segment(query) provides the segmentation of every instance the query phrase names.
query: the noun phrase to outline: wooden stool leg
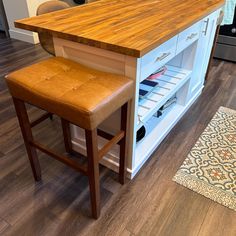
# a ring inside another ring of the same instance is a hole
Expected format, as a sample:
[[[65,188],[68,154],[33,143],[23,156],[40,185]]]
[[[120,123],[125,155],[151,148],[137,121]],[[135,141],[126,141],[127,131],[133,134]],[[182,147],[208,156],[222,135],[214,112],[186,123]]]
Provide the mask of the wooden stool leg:
[[[128,103],[127,103],[123,105],[121,109],[121,130],[125,132],[125,136],[124,137],[120,142],[120,153],[119,170],[119,181],[122,185],[123,184],[125,183],[127,168],[127,162],[126,158],[127,154],[127,127]]]
[[[63,131],[64,141],[66,152],[71,154],[72,152],[72,144],[71,139],[70,124],[68,121],[61,118],[62,129]]]
[[[30,143],[32,140],[33,142],[33,137],[29,120],[26,108],[24,102],[18,99],[14,98],[13,99],[13,100],[15,107],[16,112],[19,122],[21,128],[22,134],[27,152],[28,153],[28,157],[30,162],[33,174],[36,181],[40,181],[41,179],[41,171],[39,162],[36,150]]]
[[[85,130],[86,140],[87,155],[88,161],[88,174],[90,189],[92,212],[93,217],[96,219],[99,217],[100,213],[100,194],[99,173],[99,169],[98,150],[97,135],[97,131],[96,129],[91,131],[89,130]]]

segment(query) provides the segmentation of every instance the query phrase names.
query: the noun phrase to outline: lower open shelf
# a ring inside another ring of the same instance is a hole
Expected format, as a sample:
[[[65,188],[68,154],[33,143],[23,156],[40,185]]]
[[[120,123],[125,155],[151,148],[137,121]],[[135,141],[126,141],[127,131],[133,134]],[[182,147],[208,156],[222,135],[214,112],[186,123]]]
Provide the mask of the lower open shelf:
[[[183,115],[183,111],[185,110],[185,106],[184,106],[177,104],[173,104],[172,106],[167,109],[166,110],[161,117],[155,117],[153,116],[145,123],[146,133],[145,137],[140,141],[136,144],[135,159],[135,165],[136,167],[142,165],[142,164],[151,154],[154,150],[161,142],[169,132],[174,126],[182,115]]]

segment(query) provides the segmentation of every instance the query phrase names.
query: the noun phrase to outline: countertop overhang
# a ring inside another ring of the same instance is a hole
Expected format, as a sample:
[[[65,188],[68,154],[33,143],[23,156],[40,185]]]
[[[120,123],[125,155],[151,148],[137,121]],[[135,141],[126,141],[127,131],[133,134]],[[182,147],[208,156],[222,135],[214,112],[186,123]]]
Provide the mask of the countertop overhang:
[[[102,0],[95,2],[39,16],[18,20],[14,23],[16,27],[36,32],[47,32],[56,37],[115,52],[135,57],[141,57],[164,42],[171,38],[217,9],[224,5],[224,0],[129,0]]]

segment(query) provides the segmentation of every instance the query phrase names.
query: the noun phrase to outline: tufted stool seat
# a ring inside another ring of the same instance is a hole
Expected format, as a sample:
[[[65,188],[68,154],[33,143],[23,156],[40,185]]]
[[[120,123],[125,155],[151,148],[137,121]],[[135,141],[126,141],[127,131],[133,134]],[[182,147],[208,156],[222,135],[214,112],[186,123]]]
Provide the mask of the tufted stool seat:
[[[132,80],[125,78],[125,77],[98,71],[81,65],[70,60],[59,57],[54,57],[31,66],[22,69],[12,73],[7,76],[7,80],[10,91],[13,96],[22,100],[33,104],[45,110],[47,110],[83,128],[89,129],[93,129],[127,101],[131,98],[132,90]]]
[[[127,131],[127,104],[132,99],[133,82],[124,76],[103,72],[84,66],[76,62],[60,57],[53,57],[9,74],[6,78],[7,83],[14,102],[15,107],[34,177],[36,181],[41,180],[41,172],[36,150],[37,149],[41,151],[88,176],[89,180],[91,197],[92,211],[94,217],[98,218],[100,211],[99,172],[99,160],[116,144],[120,144],[120,156],[119,177],[120,183],[124,184],[126,173]],[[70,123],[78,126],[84,129],[85,133],[87,153],[87,164],[82,166],[75,160],[63,155],[57,153],[34,140],[31,128],[48,117],[48,114],[56,114],[61,118],[66,152],[72,154],[77,153],[72,148],[70,128]],[[120,131],[115,136],[98,129],[98,126],[114,112],[121,107],[121,116]],[[25,102],[47,111],[46,114],[30,124],[25,105]],[[109,140],[107,144],[102,149],[98,150],[97,139],[97,134]]]

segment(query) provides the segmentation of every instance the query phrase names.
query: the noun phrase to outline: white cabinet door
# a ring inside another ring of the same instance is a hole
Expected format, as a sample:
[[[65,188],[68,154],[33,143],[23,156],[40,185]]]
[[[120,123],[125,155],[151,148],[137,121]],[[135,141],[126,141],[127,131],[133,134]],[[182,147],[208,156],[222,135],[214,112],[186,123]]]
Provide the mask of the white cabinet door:
[[[194,64],[193,68],[194,68],[192,75],[190,87],[190,97],[191,97],[202,89],[204,83],[210,57],[216,31],[217,25],[217,20],[219,16],[221,10],[217,10],[202,20],[201,25],[200,35],[197,47],[196,55]]]

